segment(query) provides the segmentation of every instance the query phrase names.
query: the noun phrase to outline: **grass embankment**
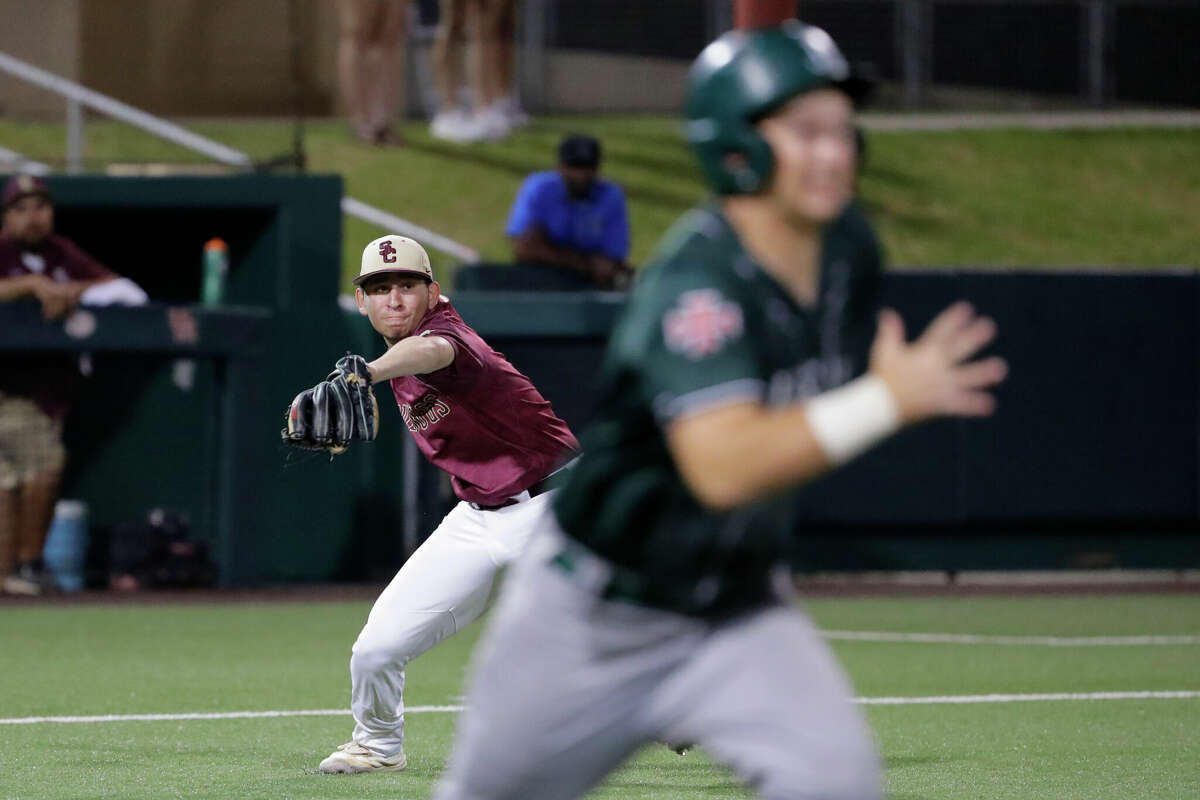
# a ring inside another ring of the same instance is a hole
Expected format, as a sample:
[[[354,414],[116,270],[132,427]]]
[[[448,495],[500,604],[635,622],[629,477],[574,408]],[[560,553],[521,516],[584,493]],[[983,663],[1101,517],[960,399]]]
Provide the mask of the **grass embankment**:
[[[1196,264],[1200,259],[1200,130],[1101,129],[1068,131],[997,130],[948,132],[874,132],[869,137],[869,160],[860,185],[861,196],[875,218],[891,263],[906,266],[986,265],[1060,267],[1082,265],[1129,267]],[[624,186],[630,202],[633,232],[633,262],[643,262],[668,224],[705,193],[674,120],[659,117],[546,117],[503,142],[460,146],[431,139],[423,122],[404,125],[407,148],[377,149],[352,140],[341,121],[314,121],[305,126],[309,170],[343,174],[347,193],[478,249],[487,260],[507,260],[509,250],[502,229],[515,191],[524,174],[551,166],[556,142],[568,130],[586,130],[600,137],[605,145],[604,173]],[[203,158],[123,125],[101,121],[86,128],[88,168],[101,169],[112,163],[205,163]],[[197,120],[188,124],[194,130],[262,160],[288,152],[292,127],[285,121]],[[61,164],[65,149],[62,125],[0,122],[0,145],[52,164]],[[362,245],[381,231],[347,218],[343,248],[343,274],[352,275]],[[437,258],[443,281],[453,263]]]

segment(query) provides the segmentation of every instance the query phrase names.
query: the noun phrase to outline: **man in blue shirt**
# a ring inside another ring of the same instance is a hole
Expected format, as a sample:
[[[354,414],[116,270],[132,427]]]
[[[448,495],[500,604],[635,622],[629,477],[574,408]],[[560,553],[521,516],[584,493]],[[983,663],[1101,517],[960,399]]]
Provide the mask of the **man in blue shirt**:
[[[558,148],[558,169],[532,173],[522,183],[509,215],[506,231],[512,242],[516,262],[551,266],[580,276],[582,284],[608,289],[620,289],[628,286],[632,273],[626,262],[629,249],[629,226],[624,194],[616,184],[597,177],[601,154],[599,141],[589,135],[570,134],[563,139]]]

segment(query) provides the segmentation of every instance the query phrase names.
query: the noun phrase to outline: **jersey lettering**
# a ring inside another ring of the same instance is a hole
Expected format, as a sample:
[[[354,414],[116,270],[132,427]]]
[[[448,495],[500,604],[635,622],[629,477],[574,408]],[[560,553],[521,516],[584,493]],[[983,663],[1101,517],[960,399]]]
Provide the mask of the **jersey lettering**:
[[[852,375],[853,369],[850,357],[843,354],[834,354],[829,356],[809,359],[794,367],[775,371],[770,378],[766,395],[767,406],[783,406],[807,399],[845,383]]]
[[[428,392],[419,398],[412,404],[399,404],[400,412],[407,428],[411,431],[426,430],[449,415],[451,411],[451,407],[432,392]]]
[[[743,332],[743,320],[741,308],[714,289],[697,289],[682,293],[675,307],[664,315],[663,324],[664,340],[668,348],[694,360],[711,355],[719,350],[726,342],[739,339]]]

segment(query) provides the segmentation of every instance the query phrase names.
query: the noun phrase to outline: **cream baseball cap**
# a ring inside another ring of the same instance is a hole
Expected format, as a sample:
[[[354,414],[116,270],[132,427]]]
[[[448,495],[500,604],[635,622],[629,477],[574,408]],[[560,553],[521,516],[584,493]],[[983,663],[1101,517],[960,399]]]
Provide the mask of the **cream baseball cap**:
[[[360,273],[352,282],[359,287],[367,279],[377,274],[390,273],[401,273],[417,275],[433,282],[433,276],[429,256],[423,247],[413,239],[394,234],[390,234],[371,241],[363,250]]]

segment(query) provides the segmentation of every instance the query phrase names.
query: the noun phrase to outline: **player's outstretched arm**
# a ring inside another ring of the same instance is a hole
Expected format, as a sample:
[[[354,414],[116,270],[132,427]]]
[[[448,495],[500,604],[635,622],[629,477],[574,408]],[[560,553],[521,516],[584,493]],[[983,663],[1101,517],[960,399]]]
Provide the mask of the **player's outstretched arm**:
[[[368,365],[373,383],[403,376],[429,374],[450,365],[455,359],[455,346],[446,338],[438,336],[413,336],[401,340],[392,345],[383,355]]]
[[[772,409],[757,403],[742,403],[679,419],[666,430],[668,445],[685,482],[701,503],[716,510],[728,510],[767,494],[809,480],[848,461],[904,427],[939,415],[986,416],[994,410],[994,400],[989,390],[1005,378],[1007,366],[1001,358],[969,360],[996,337],[994,321],[977,315],[967,303],[958,303],[941,312],[917,340],[907,344],[900,316],[891,310],[881,314],[867,375],[794,406]]]

